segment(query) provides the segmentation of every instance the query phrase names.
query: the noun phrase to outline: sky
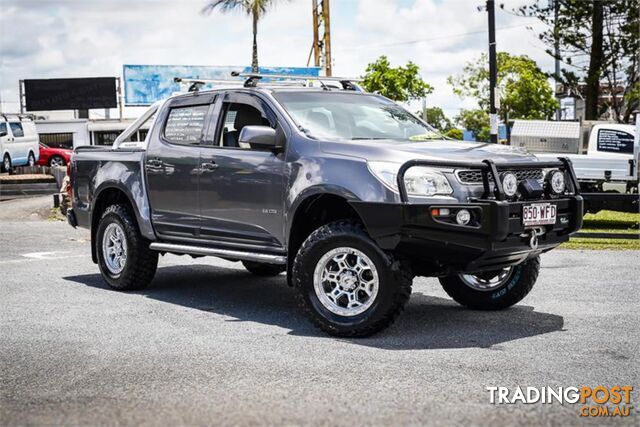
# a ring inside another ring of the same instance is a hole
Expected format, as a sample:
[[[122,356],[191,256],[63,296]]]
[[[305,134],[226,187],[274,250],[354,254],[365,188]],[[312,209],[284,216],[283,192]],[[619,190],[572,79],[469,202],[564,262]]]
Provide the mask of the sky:
[[[251,61],[251,20],[242,13],[204,15],[200,13],[207,0],[0,0],[0,112],[16,112],[19,107],[18,83],[19,79],[113,76],[122,76],[122,64],[233,65],[249,65]],[[477,10],[485,3],[481,0],[331,0],[331,22],[333,75],[354,77],[362,75],[367,64],[376,60],[381,55],[387,55],[393,66],[412,61],[420,67],[422,77],[435,88],[427,100],[427,105],[441,107],[449,117],[455,116],[461,108],[476,107],[475,100],[458,98],[446,82],[448,76],[460,73],[464,65],[488,50],[487,12]],[[305,66],[312,43],[311,0],[280,0],[259,24],[258,43],[260,66]],[[520,5],[524,0],[503,0],[506,10],[496,9],[497,46],[499,51],[529,55],[545,71],[553,71],[553,60],[544,51],[544,45],[537,39],[537,33],[546,27],[534,18],[524,18],[508,12]],[[133,116],[140,113],[140,109],[128,108],[124,115]]]

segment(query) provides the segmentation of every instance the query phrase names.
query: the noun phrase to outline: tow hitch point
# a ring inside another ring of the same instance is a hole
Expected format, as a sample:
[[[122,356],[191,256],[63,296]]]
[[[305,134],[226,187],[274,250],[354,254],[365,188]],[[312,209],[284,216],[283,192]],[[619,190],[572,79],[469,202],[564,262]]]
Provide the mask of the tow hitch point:
[[[529,246],[530,244],[531,249],[535,249],[534,250],[538,248],[538,233],[536,229],[532,229],[530,233]]]

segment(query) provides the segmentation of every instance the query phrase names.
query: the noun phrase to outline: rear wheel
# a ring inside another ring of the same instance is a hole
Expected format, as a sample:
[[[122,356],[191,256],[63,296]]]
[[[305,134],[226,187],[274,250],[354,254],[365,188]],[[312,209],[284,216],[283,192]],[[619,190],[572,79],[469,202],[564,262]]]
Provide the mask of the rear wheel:
[[[29,152],[28,159],[28,163],[26,164],[30,167],[31,167],[35,166],[36,160],[33,152]]]
[[[52,157],[51,158],[49,161],[49,165],[50,167],[54,167],[65,166],[65,161],[63,157],[57,155]]]
[[[11,170],[12,166],[12,164],[10,156],[8,153],[4,153],[6,154],[3,156],[2,168],[2,172],[8,172]]]
[[[118,204],[109,206],[101,217],[96,234],[96,248],[98,256],[98,264],[103,277],[110,287],[119,290],[133,290],[144,289],[151,282],[157,268],[158,253],[149,249],[149,242],[141,236],[132,215],[127,206]]]
[[[540,257],[535,257],[518,265],[503,269],[469,274],[454,275],[440,278],[440,282],[447,294],[460,304],[473,309],[484,310],[497,310],[509,307],[521,301],[532,289],[538,277],[540,266]]]
[[[351,337],[362,337],[371,335],[389,326],[403,310],[411,292],[412,277],[408,268],[392,256],[382,251],[358,224],[348,221],[338,221],[321,227],[311,234],[302,245],[294,261],[292,276],[294,285],[298,292],[297,297],[299,305],[311,321],[318,327],[331,335]]]
[[[266,277],[279,275],[280,273],[284,272],[286,268],[284,265],[280,265],[264,263],[249,261],[242,261],[243,266],[251,273],[258,276],[262,276]]]

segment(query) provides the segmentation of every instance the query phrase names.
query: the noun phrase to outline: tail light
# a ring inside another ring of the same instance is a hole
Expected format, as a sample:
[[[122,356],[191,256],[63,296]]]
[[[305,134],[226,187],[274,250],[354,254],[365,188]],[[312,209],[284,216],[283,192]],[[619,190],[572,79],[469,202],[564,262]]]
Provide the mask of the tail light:
[[[73,154],[72,154],[67,164],[67,168],[66,173],[68,178],[67,183],[66,193],[69,200],[69,203],[72,203],[73,199],[73,177],[72,177],[74,157]]]

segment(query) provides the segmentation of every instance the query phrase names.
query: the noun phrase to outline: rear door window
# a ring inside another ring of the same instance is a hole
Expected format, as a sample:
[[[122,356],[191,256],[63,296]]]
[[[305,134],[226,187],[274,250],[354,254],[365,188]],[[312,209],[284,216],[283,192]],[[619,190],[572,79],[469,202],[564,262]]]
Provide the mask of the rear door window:
[[[0,136],[6,136],[7,134],[7,127],[5,122],[0,122]]]
[[[9,125],[12,131],[14,137],[23,137],[24,133],[23,128],[21,123],[14,122],[10,122]]]
[[[198,144],[202,142],[207,114],[210,104],[204,105],[195,105],[175,107],[171,108],[164,129],[164,138],[170,142],[180,144]]]

